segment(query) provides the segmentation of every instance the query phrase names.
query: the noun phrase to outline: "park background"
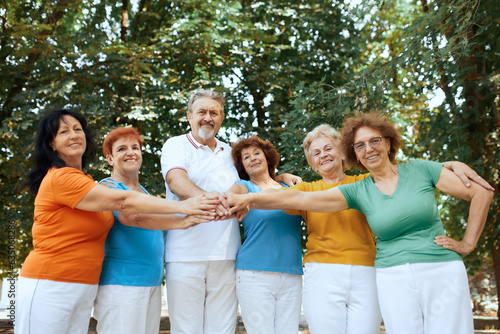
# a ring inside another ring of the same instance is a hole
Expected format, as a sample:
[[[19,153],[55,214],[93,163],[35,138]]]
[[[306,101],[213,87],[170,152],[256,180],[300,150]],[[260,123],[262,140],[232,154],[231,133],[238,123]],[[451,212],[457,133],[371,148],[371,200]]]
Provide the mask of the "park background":
[[[305,134],[323,122],[339,128],[345,117],[374,110],[384,113],[402,129],[405,145],[398,157],[402,160],[420,158],[442,161],[459,160],[467,163],[499,191],[500,185],[500,118],[499,114],[500,64],[500,7],[497,0],[376,0],[355,1],[327,0],[265,1],[241,0],[164,1],[160,0],[0,0],[0,276],[6,278],[15,273],[32,247],[31,232],[34,196],[20,186],[31,163],[30,159],[37,122],[45,110],[63,107],[80,111],[94,130],[99,146],[108,131],[117,126],[135,125],[145,135],[144,158],[140,181],[152,194],[163,196],[164,188],[159,161],[162,144],[169,138],[187,132],[186,105],[190,93],[201,88],[214,89],[226,95],[225,119],[218,138],[228,142],[253,134],[270,140],[283,156],[278,171],[295,173],[307,180],[317,179],[307,164],[301,145]],[[470,277],[475,314],[497,317],[500,280],[500,202],[497,194],[493,200],[484,231],[475,251],[464,259]],[[448,234],[458,239],[462,237],[467,219],[468,203],[438,194],[441,216]],[[107,164],[102,156],[86,169],[97,180],[110,174]]]

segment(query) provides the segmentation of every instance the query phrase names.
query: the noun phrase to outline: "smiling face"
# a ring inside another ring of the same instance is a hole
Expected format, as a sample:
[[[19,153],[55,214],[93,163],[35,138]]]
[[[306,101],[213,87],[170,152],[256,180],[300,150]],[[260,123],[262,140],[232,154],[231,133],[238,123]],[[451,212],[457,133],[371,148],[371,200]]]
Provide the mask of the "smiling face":
[[[209,97],[200,97],[192,105],[191,111],[187,112],[187,116],[192,130],[193,135],[197,141],[205,145],[209,142],[213,140],[215,136],[218,132],[221,126],[224,116],[223,110],[219,102]]]
[[[327,137],[320,137],[313,140],[310,145],[309,150],[310,160],[312,163],[312,168],[322,176],[339,177],[343,172],[342,162],[343,156],[340,150],[333,142],[331,138]]]
[[[370,127],[360,127],[356,132],[354,138],[354,143],[365,143],[364,147],[361,151],[356,151],[356,156],[361,164],[367,169],[372,170],[379,168],[384,168],[386,165],[391,163],[389,157],[388,152],[390,149],[390,143],[379,131],[374,129]],[[368,143],[372,138],[382,137],[381,143],[374,147]]]
[[[109,165],[113,167],[113,174],[125,175],[129,173],[137,174],[141,167],[142,163],[142,153],[141,146],[137,139],[129,136],[117,139],[112,146],[112,152],[106,156]]]
[[[82,170],[82,157],[86,149],[86,137],[80,122],[72,116],[65,115],[60,119],[59,128],[56,135],[50,143],[51,147],[62,160],[64,160],[67,166],[76,168]]]
[[[256,146],[250,146],[241,150],[241,157],[243,166],[246,172],[252,180],[252,177],[261,176],[269,173],[268,168],[268,163],[265,154],[262,149]]]

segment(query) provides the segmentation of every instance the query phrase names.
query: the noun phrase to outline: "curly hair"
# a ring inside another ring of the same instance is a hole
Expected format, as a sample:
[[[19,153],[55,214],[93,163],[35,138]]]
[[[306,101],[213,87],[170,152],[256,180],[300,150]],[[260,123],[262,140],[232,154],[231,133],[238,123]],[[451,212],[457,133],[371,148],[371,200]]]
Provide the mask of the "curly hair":
[[[107,134],[103,143],[102,147],[104,156],[112,154],[112,148],[114,143],[120,139],[125,138],[129,138],[137,140],[141,149],[142,147],[143,141],[137,129],[133,127],[120,127],[112,130]]]
[[[324,137],[329,138],[336,147],[340,150],[342,146],[341,143],[341,137],[340,133],[328,124],[323,124],[316,126],[313,130],[308,133],[303,141],[303,146],[305,155],[308,162],[311,167],[313,167],[313,160],[311,154],[310,147],[313,141],[318,138]]]
[[[256,136],[252,136],[246,139],[241,139],[236,142],[232,144],[232,149],[231,154],[236,168],[238,172],[239,177],[244,180],[251,180],[243,165],[242,158],[242,150],[249,147],[254,146],[259,148],[263,151],[267,161],[269,174],[271,178],[275,179],[275,170],[280,160],[280,155],[275,148],[269,141],[265,141]]]
[[[362,114],[358,116],[349,118],[344,121],[341,131],[342,141],[342,147],[346,160],[347,165],[351,167],[358,167],[364,170],[367,170],[362,164],[358,162],[354,148],[352,147],[357,130],[362,127],[368,127],[376,130],[380,132],[382,137],[389,139],[390,145],[389,158],[391,162],[395,162],[395,157],[397,152],[402,145],[402,140],[400,132],[396,127],[394,123],[390,121],[387,117],[375,112],[369,112],[371,113]]]

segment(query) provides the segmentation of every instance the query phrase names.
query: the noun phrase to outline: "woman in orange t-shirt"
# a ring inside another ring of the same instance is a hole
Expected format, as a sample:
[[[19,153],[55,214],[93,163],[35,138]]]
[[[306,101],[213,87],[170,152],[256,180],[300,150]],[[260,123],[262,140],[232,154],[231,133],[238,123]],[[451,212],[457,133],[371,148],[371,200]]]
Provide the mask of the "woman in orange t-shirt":
[[[96,295],[104,253],[104,242],[113,222],[112,210],[128,214],[144,213],[155,214],[167,214],[180,213],[191,215],[192,220],[197,223],[210,221],[216,215],[214,210],[219,200],[199,197],[180,202],[157,198],[136,192],[114,190],[98,184],[81,170],[93,156],[95,146],[85,120],[79,113],[64,109],[50,112],[40,120],[33,157],[36,163],[28,175],[27,185],[36,193],[34,222],[32,231],[34,248],[24,262],[19,279],[19,291],[16,327],[16,333],[58,333],[87,333],[93,302]],[[128,219],[130,224],[134,224],[134,219]]]

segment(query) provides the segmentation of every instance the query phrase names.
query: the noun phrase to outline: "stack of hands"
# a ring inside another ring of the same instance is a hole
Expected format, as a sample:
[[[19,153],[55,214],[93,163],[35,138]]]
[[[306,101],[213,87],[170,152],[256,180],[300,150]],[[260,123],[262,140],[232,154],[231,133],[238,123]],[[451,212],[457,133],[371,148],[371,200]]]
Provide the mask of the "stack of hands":
[[[198,224],[213,221],[223,220],[231,218],[237,218],[240,222],[245,217],[249,210],[250,203],[249,196],[239,194],[215,192],[211,192],[200,196],[191,198],[181,202],[186,206],[186,217],[191,223],[190,227]],[[213,204],[215,201],[217,204]]]

